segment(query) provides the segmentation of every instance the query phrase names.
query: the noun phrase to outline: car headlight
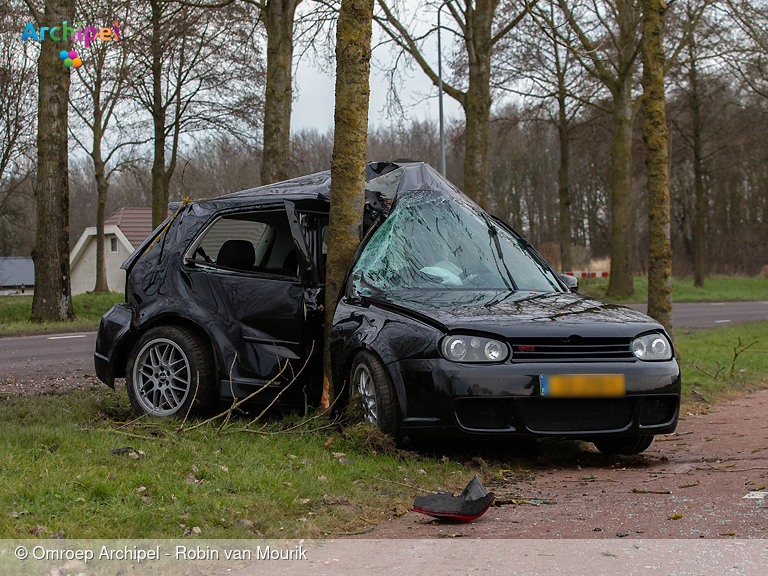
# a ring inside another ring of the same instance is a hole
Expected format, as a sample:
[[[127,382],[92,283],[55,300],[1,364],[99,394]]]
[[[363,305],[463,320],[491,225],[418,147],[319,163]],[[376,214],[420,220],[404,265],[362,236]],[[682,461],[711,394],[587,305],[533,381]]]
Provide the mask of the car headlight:
[[[646,361],[658,361],[671,359],[672,355],[672,348],[668,340],[663,334],[656,333],[641,336],[633,340],[631,344],[631,349],[633,353],[638,359]]]
[[[444,339],[441,347],[443,355],[446,359],[457,362],[500,362],[506,360],[509,356],[509,348],[505,343],[492,339],[477,336],[451,335]]]

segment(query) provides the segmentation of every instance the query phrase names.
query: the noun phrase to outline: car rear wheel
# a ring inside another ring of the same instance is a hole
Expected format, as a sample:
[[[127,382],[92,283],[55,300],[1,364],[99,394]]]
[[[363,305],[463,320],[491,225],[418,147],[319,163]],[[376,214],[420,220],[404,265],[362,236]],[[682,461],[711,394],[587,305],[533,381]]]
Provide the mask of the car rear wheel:
[[[632,455],[641,453],[647,449],[652,444],[654,436],[640,436],[618,437],[609,438],[593,441],[596,448],[602,453],[608,455]]]
[[[191,331],[175,326],[160,326],[147,331],[139,340],[133,348],[126,366],[126,386],[131,405],[137,413],[163,417],[178,415],[199,414],[212,403],[214,390],[212,382],[214,370],[211,353]]]
[[[377,357],[366,351],[361,351],[355,356],[352,366],[350,379],[351,385],[350,393],[361,409],[363,420],[373,423],[383,432],[397,439],[398,415],[397,400],[393,385],[386,369],[382,363]]]

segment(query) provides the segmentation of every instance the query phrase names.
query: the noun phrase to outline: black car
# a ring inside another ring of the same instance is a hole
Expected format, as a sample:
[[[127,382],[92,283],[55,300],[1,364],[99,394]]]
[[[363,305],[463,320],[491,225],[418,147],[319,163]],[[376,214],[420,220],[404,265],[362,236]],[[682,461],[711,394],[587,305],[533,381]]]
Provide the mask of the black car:
[[[637,453],[647,449],[655,435],[675,431],[680,403],[680,372],[669,337],[656,321],[630,308],[577,295],[572,278],[558,276],[526,240],[500,220],[484,212],[442,176],[424,163],[373,163],[368,165],[363,239],[347,275],[332,326],[330,345],[336,386],[359,394],[365,418],[395,437],[452,432],[490,436],[556,436],[590,440],[605,453]],[[216,198],[171,206],[175,213],[122,265],[126,272],[126,303],[116,305],[101,319],[94,360],[98,377],[110,387],[123,375],[135,411],[160,416],[181,415],[258,392],[253,400],[285,407],[302,406],[321,392],[322,307],[331,173],[325,172]],[[293,384],[291,375],[307,362],[306,368]]]

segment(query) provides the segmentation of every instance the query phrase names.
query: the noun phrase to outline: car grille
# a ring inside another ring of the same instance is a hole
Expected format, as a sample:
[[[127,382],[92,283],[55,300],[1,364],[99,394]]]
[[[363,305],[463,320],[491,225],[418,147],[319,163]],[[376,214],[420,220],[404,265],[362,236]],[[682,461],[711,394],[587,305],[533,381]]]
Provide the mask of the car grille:
[[[527,428],[532,431],[541,432],[570,432],[619,430],[628,426],[631,421],[633,409],[633,402],[629,399],[529,399],[524,406],[524,418]]]
[[[630,346],[631,338],[571,338],[566,339],[542,338],[509,341],[513,353],[512,362],[542,362],[583,361],[587,362],[632,361],[636,359],[631,351]]]

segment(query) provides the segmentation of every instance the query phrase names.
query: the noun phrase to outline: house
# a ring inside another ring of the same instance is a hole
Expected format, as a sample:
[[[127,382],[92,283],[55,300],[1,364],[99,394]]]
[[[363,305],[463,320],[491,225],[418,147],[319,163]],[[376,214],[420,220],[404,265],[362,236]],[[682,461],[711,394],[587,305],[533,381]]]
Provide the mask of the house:
[[[19,293],[24,294],[32,294],[35,282],[34,273],[34,264],[31,258],[27,257],[0,257],[0,295],[13,294]]]
[[[120,267],[128,257],[152,232],[152,208],[134,207],[125,207],[115,212],[105,219],[105,255],[108,289],[118,292],[124,290],[125,272]],[[96,225],[85,229],[70,255],[71,281],[72,295],[94,290],[96,279]]]

